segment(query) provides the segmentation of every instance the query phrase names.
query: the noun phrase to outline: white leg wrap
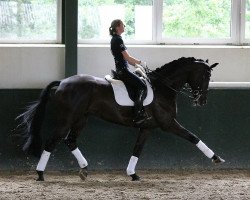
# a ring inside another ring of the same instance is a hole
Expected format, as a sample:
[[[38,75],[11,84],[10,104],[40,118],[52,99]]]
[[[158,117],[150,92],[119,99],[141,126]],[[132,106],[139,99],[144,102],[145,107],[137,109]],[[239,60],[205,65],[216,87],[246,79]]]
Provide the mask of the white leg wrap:
[[[137,157],[133,156],[131,156],[127,169],[127,175],[130,175],[135,174],[135,169],[138,159]]]
[[[51,153],[44,150],[41,156],[38,164],[36,170],[39,171],[44,171],[48,162],[49,158],[51,154]]]
[[[208,158],[212,158],[214,156],[214,152],[210,149],[200,140],[196,145]]]
[[[79,149],[77,147],[76,149],[72,151],[72,153],[75,157],[77,160],[80,167],[81,168],[83,168],[87,166],[88,164],[86,160],[83,156]]]

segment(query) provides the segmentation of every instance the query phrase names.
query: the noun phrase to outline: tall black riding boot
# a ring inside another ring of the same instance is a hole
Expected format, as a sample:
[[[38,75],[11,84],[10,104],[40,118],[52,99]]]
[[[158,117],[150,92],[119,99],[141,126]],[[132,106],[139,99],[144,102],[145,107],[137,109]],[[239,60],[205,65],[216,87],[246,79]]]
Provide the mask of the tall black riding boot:
[[[134,120],[133,121],[135,124],[140,125],[142,124],[148,119],[144,109],[143,106],[143,99],[145,98],[143,98],[145,94],[145,91],[144,90],[140,90],[139,93],[138,98],[135,102],[134,106],[135,116],[136,116]]]

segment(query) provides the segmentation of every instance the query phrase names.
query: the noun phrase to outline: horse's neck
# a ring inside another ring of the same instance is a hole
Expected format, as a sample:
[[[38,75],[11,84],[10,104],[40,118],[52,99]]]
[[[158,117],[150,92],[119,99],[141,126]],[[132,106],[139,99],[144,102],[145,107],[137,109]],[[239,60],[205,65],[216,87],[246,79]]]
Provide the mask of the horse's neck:
[[[186,82],[186,77],[184,76],[177,76],[171,80],[173,80],[172,83],[173,81],[172,87],[176,90],[178,91],[181,90]]]
[[[186,82],[186,75],[183,73],[174,73],[165,76],[161,76],[166,78],[153,78],[151,81],[154,86],[162,88],[166,88],[166,87],[170,89],[170,90],[177,91],[181,90]]]
[[[174,82],[171,84],[170,85],[165,82],[160,81],[156,79],[154,79],[151,81],[153,88],[155,97],[157,97],[157,99],[161,99],[164,102],[169,101],[173,102],[177,100],[176,99],[178,91],[175,87],[175,82]]]

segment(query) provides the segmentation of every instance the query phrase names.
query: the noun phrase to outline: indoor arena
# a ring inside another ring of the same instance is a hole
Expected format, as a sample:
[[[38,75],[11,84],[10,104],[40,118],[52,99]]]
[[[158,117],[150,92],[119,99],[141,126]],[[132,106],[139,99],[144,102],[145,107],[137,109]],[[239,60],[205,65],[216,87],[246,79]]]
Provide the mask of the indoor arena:
[[[53,0],[0,0],[0,199],[78,199],[113,199],[128,200],[135,199],[226,200],[250,200],[250,29],[250,0]]]

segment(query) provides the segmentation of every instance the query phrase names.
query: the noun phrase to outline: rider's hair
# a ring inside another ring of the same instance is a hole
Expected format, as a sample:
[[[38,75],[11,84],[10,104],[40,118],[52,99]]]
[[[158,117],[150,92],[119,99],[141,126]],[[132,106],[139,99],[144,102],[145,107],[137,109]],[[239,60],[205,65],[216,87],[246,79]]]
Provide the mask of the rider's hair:
[[[109,29],[109,33],[112,37],[113,36],[116,34],[116,28],[121,25],[122,21],[120,19],[116,19],[114,20],[113,20]]]

